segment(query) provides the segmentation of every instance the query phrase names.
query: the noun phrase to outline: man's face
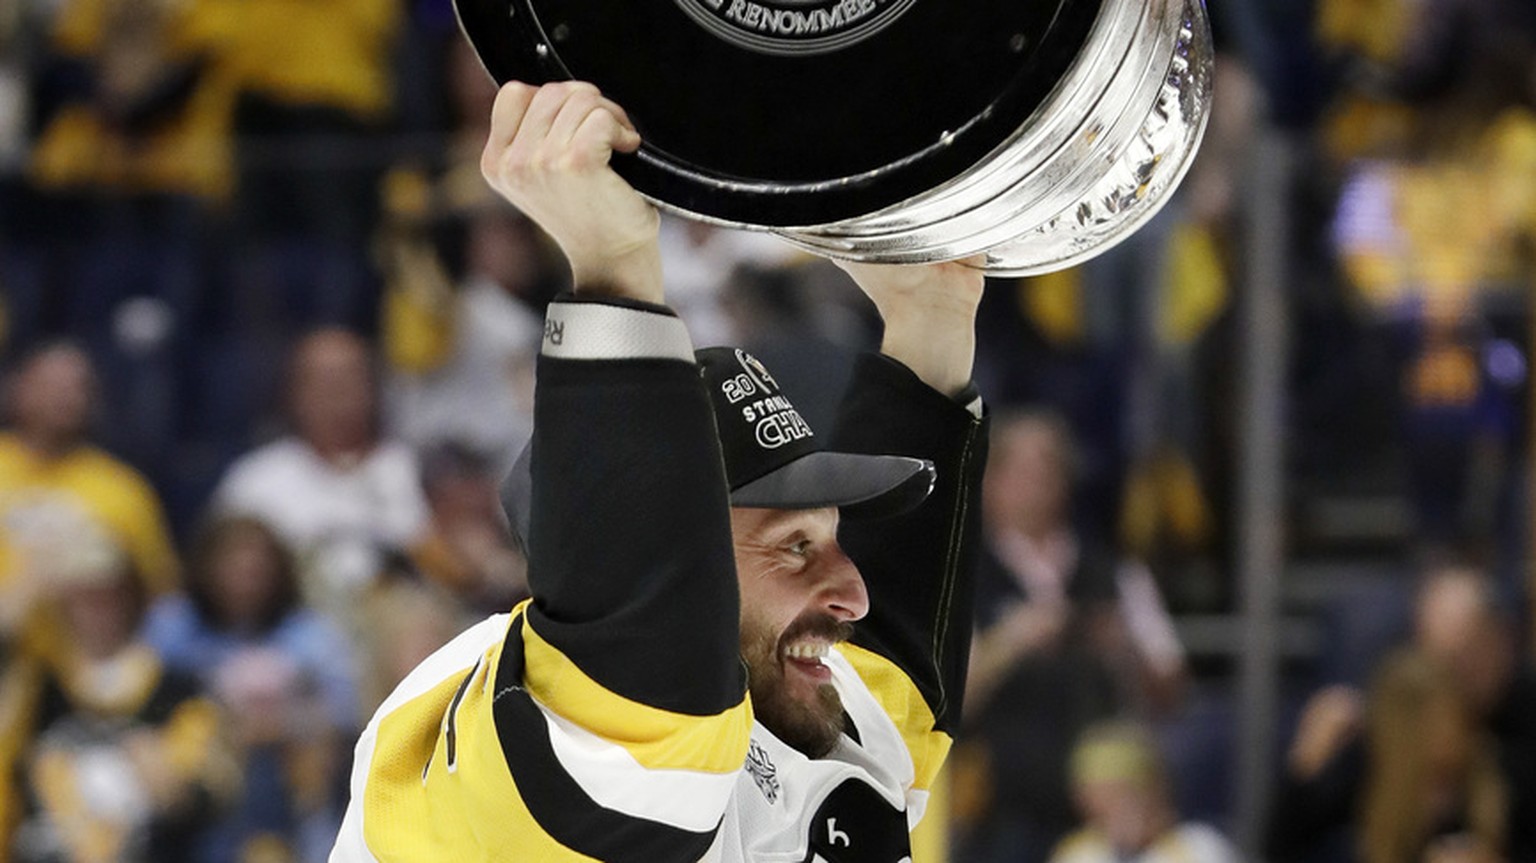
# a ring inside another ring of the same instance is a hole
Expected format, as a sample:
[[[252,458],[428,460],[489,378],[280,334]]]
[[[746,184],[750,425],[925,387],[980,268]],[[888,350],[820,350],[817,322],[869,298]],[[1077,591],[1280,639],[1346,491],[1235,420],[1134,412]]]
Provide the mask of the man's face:
[[[84,435],[95,396],[95,382],[89,359],[75,348],[62,347],[47,351],[33,359],[17,381],[16,394],[17,424],[29,432],[62,443]]]
[[[366,344],[356,336],[338,329],[309,335],[296,349],[292,383],[291,405],[294,422],[300,435],[321,450],[344,450],[368,447],[372,440],[375,408],[373,372]]]
[[[741,635],[743,656],[749,668],[751,694],[757,719],[783,741],[814,758],[829,752],[843,730],[843,708],[823,659],[829,647],[852,636],[852,623],[868,613],[868,595],[861,575],[836,542],[837,509],[783,510],[733,508],[732,513],[733,536],[742,603]]]
[[[1077,783],[1074,789],[1079,807],[1089,826],[1101,832],[1121,855],[1136,856],[1149,847],[1168,826],[1167,808],[1159,789],[1146,782],[1127,779],[1098,779]]]
[[[66,627],[72,643],[92,659],[109,658],[133,640],[138,617],[137,600],[128,573],[108,575],[102,582],[67,586],[60,589],[60,602]]]
[[[1066,463],[1066,445],[1052,425],[1042,422],[1028,421],[1011,428],[1005,428],[996,437],[984,484],[984,503],[990,523],[1029,534],[1058,526],[1065,518],[1068,507],[1070,487]]]
[[[1415,641],[1417,646],[1452,670],[1464,693],[1478,710],[1491,709],[1499,700],[1515,670],[1516,651],[1508,627],[1496,612],[1484,577],[1478,571],[1451,567],[1433,574],[1422,589],[1415,608]]]

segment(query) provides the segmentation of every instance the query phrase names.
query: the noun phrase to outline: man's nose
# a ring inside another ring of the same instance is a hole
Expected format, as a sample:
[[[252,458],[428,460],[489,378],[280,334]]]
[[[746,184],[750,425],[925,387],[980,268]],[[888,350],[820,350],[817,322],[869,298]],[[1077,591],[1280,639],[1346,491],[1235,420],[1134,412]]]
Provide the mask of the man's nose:
[[[833,616],[842,621],[854,622],[865,617],[869,610],[869,598],[865,583],[856,566],[839,548],[831,559],[827,561],[828,567],[823,595],[824,605]]]

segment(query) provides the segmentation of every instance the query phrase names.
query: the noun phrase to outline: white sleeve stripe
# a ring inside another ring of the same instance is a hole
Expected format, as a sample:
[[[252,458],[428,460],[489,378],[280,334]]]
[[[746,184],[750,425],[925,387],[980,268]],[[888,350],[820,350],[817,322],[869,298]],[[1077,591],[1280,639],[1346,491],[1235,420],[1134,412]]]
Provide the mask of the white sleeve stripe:
[[[551,744],[555,755],[567,773],[592,800],[604,808],[630,816],[658,822],[691,832],[706,832],[715,829],[731,799],[739,775],[735,771],[721,774],[679,769],[650,769],[639,764],[627,750],[598,736],[559,716],[535,699],[549,726]]]
[[[692,343],[682,319],[670,315],[633,308],[595,303],[553,303],[548,307],[542,350],[543,355],[560,359],[588,360],[651,359],[675,359],[694,362]]]

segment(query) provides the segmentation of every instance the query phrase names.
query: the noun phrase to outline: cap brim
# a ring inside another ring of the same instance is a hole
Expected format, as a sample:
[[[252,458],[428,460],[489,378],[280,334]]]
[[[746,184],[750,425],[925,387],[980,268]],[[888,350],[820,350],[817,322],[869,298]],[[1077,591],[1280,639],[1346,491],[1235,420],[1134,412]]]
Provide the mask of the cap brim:
[[[836,506],[849,518],[881,518],[902,514],[916,508],[931,492],[937,475],[932,463],[924,459],[815,451],[739,488],[730,494],[731,506],[791,509],[809,509]],[[529,525],[531,495],[530,446],[525,446],[501,487],[501,500],[513,537],[525,554]]]
[[[876,518],[898,515],[912,510],[932,492],[936,474],[931,461],[906,457],[817,451],[810,453],[734,490],[730,496],[731,506],[788,509],[840,508],[845,516],[855,518]]]

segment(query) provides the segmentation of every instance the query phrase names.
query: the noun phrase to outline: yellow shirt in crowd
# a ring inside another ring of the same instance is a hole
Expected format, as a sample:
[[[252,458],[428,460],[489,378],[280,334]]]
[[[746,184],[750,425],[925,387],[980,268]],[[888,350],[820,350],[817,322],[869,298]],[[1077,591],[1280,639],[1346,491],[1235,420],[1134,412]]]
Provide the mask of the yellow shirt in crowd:
[[[389,109],[392,97],[391,56],[393,40],[400,23],[400,3],[396,0],[245,0],[201,0],[225,8],[235,28],[227,48],[227,60],[242,89],[283,104],[338,108],[363,119],[380,119]]]
[[[68,0],[61,10],[52,37],[54,50],[64,57],[90,64],[101,80],[139,77],[151,82],[193,63],[197,73],[186,96],[150,129],[131,135],[115,128],[90,100],[63,106],[40,135],[29,166],[32,180],[46,189],[186,194],[215,199],[226,197],[233,189],[233,111],[238,94],[250,92],[285,105],[338,109],[365,121],[383,119],[392,101],[391,54],[401,15],[397,0]]]
[[[228,194],[233,183],[231,128],[236,83],[218,59],[234,25],[217,0],[71,0],[62,8],[53,33],[53,48],[64,57],[91,64],[99,76],[138,77],[151,82],[187,63],[201,64],[186,97],[150,128],[133,135],[114,128],[94,103],[85,101],[63,106],[40,135],[30,166],[32,180],[44,188],[180,194],[217,198]]]
[[[58,459],[42,460],[13,434],[0,434],[0,586],[9,584],[24,564],[28,533],[43,524],[57,524],[61,513],[83,514],[103,526],[122,547],[152,594],[167,592],[176,586],[178,575],[175,551],[159,499],[147,480],[137,471],[95,447],[83,446]]]

